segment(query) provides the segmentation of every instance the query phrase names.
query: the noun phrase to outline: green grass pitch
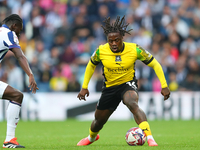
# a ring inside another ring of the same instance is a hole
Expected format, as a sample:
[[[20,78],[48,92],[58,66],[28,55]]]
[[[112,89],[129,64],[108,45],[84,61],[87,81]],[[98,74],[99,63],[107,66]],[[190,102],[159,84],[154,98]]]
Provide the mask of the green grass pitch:
[[[200,121],[195,120],[187,121],[162,121],[149,121],[152,132],[155,139],[158,144],[158,147],[149,147],[147,142],[142,146],[129,146],[125,141],[125,135],[128,129],[132,127],[137,127],[137,126],[134,120],[128,121],[108,121],[100,133],[100,139],[92,144],[88,146],[82,146],[80,147],[76,146],[77,142],[88,135],[90,125],[92,121],[85,121],[83,122],[75,120],[69,120],[62,122],[26,122],[20,121],[16,130],[16,137],[18,138],[18,142],[26,147],[26,149],[39,150],[49,150],[53,149],[58,150],[148,150],[200,150]],[[6,131],[6,122],[0,122],[0,141],[4,142]],[[0,149],[3,149],[1,145]]]

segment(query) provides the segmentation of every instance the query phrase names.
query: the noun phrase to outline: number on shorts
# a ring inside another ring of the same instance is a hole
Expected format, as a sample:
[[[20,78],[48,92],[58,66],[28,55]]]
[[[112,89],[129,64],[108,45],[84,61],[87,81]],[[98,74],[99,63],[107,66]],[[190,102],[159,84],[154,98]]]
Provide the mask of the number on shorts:
[[[137,89],[137,86],[135,85],[135,81],[132,81],[132,84],[130,81],[125,83],[127,84],[132,87],[132,88]]]

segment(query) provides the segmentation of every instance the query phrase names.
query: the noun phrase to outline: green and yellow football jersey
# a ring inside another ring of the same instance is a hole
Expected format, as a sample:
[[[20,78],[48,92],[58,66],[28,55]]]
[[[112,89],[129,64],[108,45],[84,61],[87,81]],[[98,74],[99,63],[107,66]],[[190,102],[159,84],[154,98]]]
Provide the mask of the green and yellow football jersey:
[[[98,65],[101,61],[103,65],[103,75],[105,79],[105,83],[106,87],[116,86],[134,79],[135,75],[135,64],[136,60],[140,60],[146,64],[147,65],[154,59],[152,55],[147,51],[138,45],[134,43],[130,43],[124,42],[124,48],[122,52],[114,53],[111,50],[108,43],[99,46],[99,47],[94,53],[91,57],[91,61],[94,65]]]

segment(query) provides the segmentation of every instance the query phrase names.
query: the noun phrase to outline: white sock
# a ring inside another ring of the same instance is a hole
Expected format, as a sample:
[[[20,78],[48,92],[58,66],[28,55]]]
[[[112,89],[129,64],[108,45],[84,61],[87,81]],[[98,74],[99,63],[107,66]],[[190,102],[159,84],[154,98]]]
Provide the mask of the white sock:
[[[150,139],[154,140],[155,141],[152,135],[148,135],[150,136],[147,136],[147,140]]]
[[[94,142],[96,138],[95,136],[95,138],[91,138],[89,134],[88,138],[90,142]]]
[[[6,140],[4,141],[9,141],[13,138],[15,137],[15,129],[19,120],[19,116],[20,108],[21,108],[20,104],[17,104],[13,102],[10,102],[8,107],[7,110],[7,127]]]

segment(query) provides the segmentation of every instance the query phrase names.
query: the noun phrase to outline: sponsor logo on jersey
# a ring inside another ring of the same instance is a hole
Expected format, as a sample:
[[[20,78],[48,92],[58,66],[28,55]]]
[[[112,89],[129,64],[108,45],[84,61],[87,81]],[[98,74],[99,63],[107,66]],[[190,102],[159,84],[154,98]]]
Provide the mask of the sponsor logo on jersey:
[[[120,54],[119,56],[116,56],[115,61],[118,62],[122,61],[121,58]]]
[[[128,68],[121,67],[121,68],[114,69],[110,68],[108,68],[108,72],[112,72],[112,74],[120,74],[124,73],[128,71]]]

